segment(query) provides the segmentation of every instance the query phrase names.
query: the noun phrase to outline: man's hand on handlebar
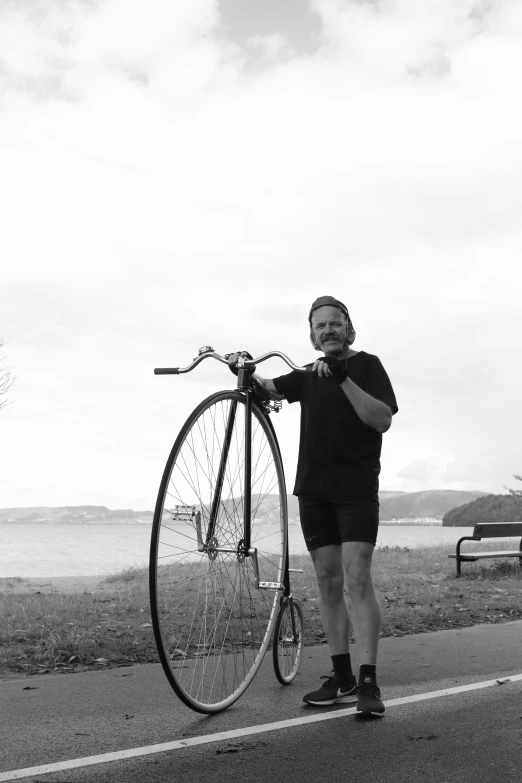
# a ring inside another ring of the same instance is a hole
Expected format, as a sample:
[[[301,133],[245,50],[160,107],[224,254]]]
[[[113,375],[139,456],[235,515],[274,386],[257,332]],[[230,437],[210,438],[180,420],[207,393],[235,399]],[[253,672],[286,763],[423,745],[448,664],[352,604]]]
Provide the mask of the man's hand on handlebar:
[[[227,359],[229,368],[233,374],[237,376],[238,372],[237,361],[240,356],[246,359],[252,360],[254,358],[246,351],[241,351],[232,353],[228,354],[225,354],[224,358]],[[245,368],[250,374],[254,373],[256,369],[256,365],[252,365]]]
[[[348,371],[341,362],[334,357],[326,356],[316,360],[313,366],[312,370],[317,373],[320,377],[331,378],[339,384],[343,383],[348,375]]]

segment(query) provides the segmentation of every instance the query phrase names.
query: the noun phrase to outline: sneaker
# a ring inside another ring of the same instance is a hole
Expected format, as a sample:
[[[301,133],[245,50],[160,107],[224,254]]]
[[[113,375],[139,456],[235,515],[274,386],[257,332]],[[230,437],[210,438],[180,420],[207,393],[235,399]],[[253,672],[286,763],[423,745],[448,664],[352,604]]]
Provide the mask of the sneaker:
[[[362,717],[384,717],[385,708],[381,698],[380,690],[377,685],[375,677],[366,676],[360,679],[357,691],[357,705],[356,714]]]
[[[320,678],[326,680],[321,687],[315,691],[308,693],[303,697],[303,701],[308,704],[318,706],[327,706],[339,703],[355,702],[357,699],[357,686],[355,678],[351,681],[342,680],[340,676],[333,670],[331,676],[324,676]]]

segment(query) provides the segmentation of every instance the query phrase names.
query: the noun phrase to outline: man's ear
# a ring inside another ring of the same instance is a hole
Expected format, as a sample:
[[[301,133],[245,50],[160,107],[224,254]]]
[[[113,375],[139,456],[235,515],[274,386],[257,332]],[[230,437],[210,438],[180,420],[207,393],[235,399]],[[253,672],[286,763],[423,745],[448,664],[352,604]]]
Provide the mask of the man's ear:
[[[314,348],[314,349],[319,351],[321,350],[317,343],[315,336],[313,332],[312,328],[310,328],[310,339],[311,343]]]

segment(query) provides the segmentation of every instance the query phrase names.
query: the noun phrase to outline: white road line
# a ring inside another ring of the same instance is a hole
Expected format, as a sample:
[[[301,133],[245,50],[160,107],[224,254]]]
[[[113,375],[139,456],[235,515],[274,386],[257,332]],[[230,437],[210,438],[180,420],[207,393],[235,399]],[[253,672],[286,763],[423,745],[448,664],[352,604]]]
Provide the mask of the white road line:
[[[0,783],[21,779],[37,775],[42,775],[99,764],[109,763],[201,745],[303,725],[341,718],[356,713],[355,706],[344,709],[271,723],[232,730],[209,735],[200,736],[143,747],[135,748],[98,755],[0,773]],[[486,681],[425,693],[385,701],[386,708],[438,698],[510,683],[522,680],[522,673],[504,678]]]

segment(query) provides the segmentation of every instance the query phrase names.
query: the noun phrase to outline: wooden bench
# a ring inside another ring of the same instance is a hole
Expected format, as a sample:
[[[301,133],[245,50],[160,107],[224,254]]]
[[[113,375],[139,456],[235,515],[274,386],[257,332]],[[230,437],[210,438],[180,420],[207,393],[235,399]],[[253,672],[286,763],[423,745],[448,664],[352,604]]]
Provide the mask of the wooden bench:
[[[519,566],[522,566],[522,537],[521,539],[518,551],[505,551],[473,552],[462,555],[460,550],[462,542],[466,540],[479,541],[483,538],[501,538],[522,536],[522,521],[515,521],[513,522],[489,523],[483,523],[475,524],[472,536],[465,536],[459,539],[456,546],[456,553],[448,555],[451,558],[456,558],[457,577],[460,577],[461,561],[472,562],[477,560],[486,558],[509,557],[519,557]]]

